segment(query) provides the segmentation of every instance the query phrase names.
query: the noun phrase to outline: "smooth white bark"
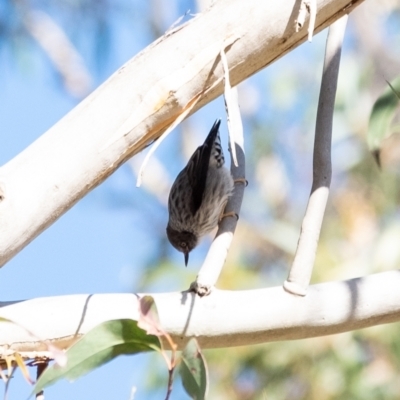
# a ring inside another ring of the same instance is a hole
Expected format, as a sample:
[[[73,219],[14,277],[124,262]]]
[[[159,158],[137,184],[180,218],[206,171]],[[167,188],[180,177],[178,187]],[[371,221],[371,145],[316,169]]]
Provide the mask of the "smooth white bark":
[[[302,297],[290,294],[281,287],[243,291],[229,291],[213,290],[210,295],[201,298],[191,293],[183,292],[152,294],[156,302],[161,323],[166,331],[172,335],[179,348],[191,337],[196,336],[202,348],[213,348],[246,345],[275,341],[299,339],[339,333],[400,320],[400,271],[396,270],[345,281],[330,282],[310,286],[306,296]],[[96,295],[77,295],[42,298],[4,305],[0,309],[0,316],[12,319],[30,330],[38,337],[64,348],[96,325],[107,320],[123,318],[138,318],[138,297],[134,294],[98,294]],[[0,332],[0,358],[17,351],[27,358],[46,354],[44,344],[31,336],[19,326],[2,322]]]
[[[246,183],[244,142],[242,121],[239,107],[237,89],[230,86],[228,67],[224,53],[220,52],[223,63],[225,72],[225,91],[224,95],[226,108],[229,132],[229,144],[231,163],[231,174],[235,182],[234,189],[223,212],[226,216],[219,222],[218,231],[214,240],[211,245],[209,250],[197,276],[196,281],[192,283],[190,287],[199,295],[207,295],[217,282],[227,257],[238,221]]]
[[[301,232],[294,260],[288,278],[284,283],[284,288],[293,294],[305,295],[311,278],[318,246],[320,233],[328,199],[332,173],[331,153],[332,127],[337,84],[338,79],[342,46],[347,23],[348,16],[346,15],[330,26],[326,45],[325,56],[317,114],[313,158],[313,181],[309,200],[302,224]]]

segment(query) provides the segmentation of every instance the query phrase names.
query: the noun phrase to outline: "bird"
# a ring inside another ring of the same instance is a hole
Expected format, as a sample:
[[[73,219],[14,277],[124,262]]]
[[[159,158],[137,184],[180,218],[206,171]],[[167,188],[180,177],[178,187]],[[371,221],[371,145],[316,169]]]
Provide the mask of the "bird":
[[[234,182],[229,170],[224,166],[225,162],[219,132],[220,120],[217,118],[203,144],[196,149],[185,167],[178,175],[171,188],[168,201],[169,218],[166,230],[168,238],[173,247],[184,254],[185,267],[188,263],[189,254],[197,245],[200,238],[210,232],[215,228],[222,217],[227,201],[233,190]]]

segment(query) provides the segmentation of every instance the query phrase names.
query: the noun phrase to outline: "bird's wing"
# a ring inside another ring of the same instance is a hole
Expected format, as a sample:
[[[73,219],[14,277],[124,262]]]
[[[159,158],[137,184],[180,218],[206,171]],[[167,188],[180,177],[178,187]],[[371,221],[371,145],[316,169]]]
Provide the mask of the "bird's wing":
[[[193,215],[197,212],[200,207],[204,197],[207,176],[213,145],[217,136],[221,120],[216,120],[207,137],[203,145],[198,147],[197,149],[193,154],[187,165],[187,173],[192,190],[191,209]]]

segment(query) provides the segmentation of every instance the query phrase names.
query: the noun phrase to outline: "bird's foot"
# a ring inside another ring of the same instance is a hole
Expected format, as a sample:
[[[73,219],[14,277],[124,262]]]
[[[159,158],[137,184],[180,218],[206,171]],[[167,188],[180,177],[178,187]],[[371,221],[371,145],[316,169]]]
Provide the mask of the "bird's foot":
[[[189,291],[196,293],[198,296],[203,297],[209,295],[211,292],[213,287],[209,285],[202,284],[196,281],[193,281],[190,286]]]
[[[236,178],[238,179],[234,179],[234,184],[236,184],[240,183],[245,185],[246,188],[248,185],[248,181],[244,178]]]
[[[239,215],[235,212],[231,211],[232,212],[229,212],[222,214],[219,221],[220,221],[224,218],[231,217],[235,217],[237,221],[239,219]]]

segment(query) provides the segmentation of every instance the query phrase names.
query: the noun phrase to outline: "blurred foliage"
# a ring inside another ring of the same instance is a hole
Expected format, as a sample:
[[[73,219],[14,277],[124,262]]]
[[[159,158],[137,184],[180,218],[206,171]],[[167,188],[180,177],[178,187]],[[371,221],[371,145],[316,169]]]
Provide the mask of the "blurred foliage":
[[[377,100],[374,105],[370,117],[368,135],[368,140],[369,148],[373,153],[379,166],[380,166],[380,149],[382,141],[392,134],[395,130],[400,131],[400,126],[393,127],[391,123],[394,117],[400,109],[400,75],[391,82],[387,82],[388,86],[383,93]]]
[[[334,120],[333,151],[333,175],[330,198],[324,223],[312,282],[351,278],[400,267],[400,135],[394,134],[381,143],[381,171],[376,165],[367,145],[368,121],[373,104],[385,87],[400,72],[400,42],[400,3],[396,0],[368,0],[350,15],[342,59]],[[306,43],[239,86],[239,96],[243,115],[246,140],[248,186],[236,235],[224,270],[218,284],[220,288],[233,290],[280,285],[286,277],[292,260],[311,185],[312,146],[325,40],[323,33],[315,37],[312,44]],[[205,350],[210,375],[210,398],[227,399],[398,399],[400,359],[399,324],[391,324],[333,336],[231,349]],[[20,22],[21,10],[28,7],[44,8],[63,27],[81,54],[90,49],[99,68],[113,48],[114,21],[127,21],[125,28],[140,38],[140,44],[149,43],[189,9],[197,11],[193,1],[154,0],[146,2],[76,0],[50,1],[7,1],[0,6],[0,45],[11,44],[17,53],[26,51],[23,42],[31,40]],[[136,192],[134,198],[126,202],[124,189],[112,188],[112,206],[128,207],[137,219],[139,243],[147,243],[148,254],[140,276],[131,287],[132,291],[177,290],[186,288],[194,278],[210,240],[206,238],[193,255],[189,269],[184,269],[182,257],[166,242],[165,229],[167,214],[165,204],[158,195],[144,190]],[[171,181],[184,165],[188,154],[201,142],[209,128],[207,122],[223,115],[223,104],[219,101],[199,112],[182,125],[183,140],[176,134],[167,140],[157,154]],[[166,382],[165,366],[155,357],[150,355],[147,388],[150,399]]]
[[[214,387],[214,392],[210,398],[231,399],[320,399],[344,398],[349,399],[383,399],[396,398],[399,388],[397,374],[400,352],[394,353],[392,349],[382,344],[386,341],[385,330],[381,330],[378,335],[374,335],[372,329],[361,333],[349,333],[322,338],[282,343],[276,343],[232,350],[222,350],[205,352],[210,364],[215,365],[213,381],[227,382],[221,387]],[[232,363],[232,357],[240,357],[240,363]],[[222,353],[229,354],[225,361]]]
[[[55,78],[60,81],[65,91],[74,97],[81,98],[87,95],[92,86],[91,76],[87,76],[90,70],[97,85],[112,72],[107,68],[111,62],[116,50],[115,46],[116,36],[124,36],[124,46],[131,49],[131,57],[154,40],[172,24],[173,12],[179,12],[174,5],[158,4],[157,0],[143,2],[139,0],[59,0],[55,1],[43,0],[1,0],[0,5],[0,51],[11,54],[10,59],[18,70],[26,74],[32,75],[37,67],[35,57],[38,52],[44,51],[45,57],[52,66]],[[60,40],[59,32],[67,38],[67,42]],[[69,82],[74,78],[79,82]]]

